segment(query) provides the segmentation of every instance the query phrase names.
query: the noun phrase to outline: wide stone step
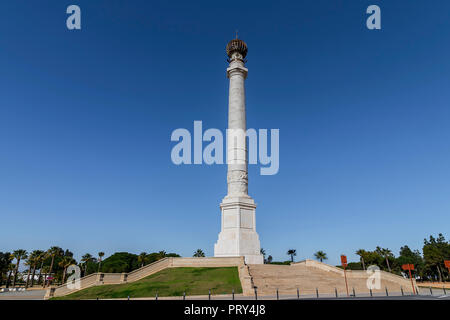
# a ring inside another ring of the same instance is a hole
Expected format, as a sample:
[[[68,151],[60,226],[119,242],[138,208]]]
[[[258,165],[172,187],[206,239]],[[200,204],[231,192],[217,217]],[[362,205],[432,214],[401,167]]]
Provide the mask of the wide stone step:
[[[343,273],[331,268],[326,269],[303,265],[280,266],[278,265],[249,265],[249,272],[253,279],[253,283],[260,295],[275,295],[278,288],[279,294],[296,294],[298,288],[302,294],[315,294],[317,289],[319,293],[334,294],[335,288],[340,295],[346,293],[346,288]],[[381,284],[380,289],[373,289],[373,293],[385,292],[386,286],[390,292],[400,292],[402,286],[405,294],[412,290],[410,285],[402,279],[385,273],[381,280]],[[355,289],[356,294],[369,294],[369,290],[366,283],[368,277],[364,274],[358,273],[348,276],[348,285],[350,294]]]

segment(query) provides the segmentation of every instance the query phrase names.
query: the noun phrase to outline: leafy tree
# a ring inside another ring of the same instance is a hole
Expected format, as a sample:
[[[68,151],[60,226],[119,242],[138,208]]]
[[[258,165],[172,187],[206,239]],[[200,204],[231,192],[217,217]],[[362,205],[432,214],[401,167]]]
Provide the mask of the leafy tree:
[[[363,270],[362,267],[361,263],[359,262],[348,262],[347,265],[346,269],[351,270]],[[336,267],[343,269],[342,265],[337,265]]]
[[[421,274],[423,277],[423,269],[424,265],[423,259],[419,251],[417,250],[413,251],[406,245],[402,247],[401,247],[398,258],[396,260],[396,264],[401,268],[402,265],[407,264],[413,264],[415,270],[413,271],[417,274]],[[407,274],[408,278],[409,276],[409,272],[405,274]]]
[[[205,252],[204,254],[203,250],[199,249],[197,249],[193,256],[194,257],[205,257]]]
[[[166,253],[165,251],[161,251],[159,252],[154,252],[147,255],[146,260],[146,264],[149,264],[159,260],[166,257],[179,257],[181,256],[175,253]]]
[[[432,279],[437,275],[440,282],[442,282],[444,274],[447,272],[444,265],[444,260],[450,259],[450,243],[446,242],[444,236],[440,233],[437,238],[430,236],[428,240],[424,239],[424,245],[422,249],[425,263],[424,266],[425,271]]]
[[[182,257],[178,254],[174,253],[167,253],[166,252],[165,257]]]
[[[317,259],[321,262],[323,262],[323,260],[327,260],[328,259],[326,253],[322,251],[317,251],[314,255],[316,258]]]
[[[130,272],[135,269],[139,268],[140,265],[138,261],[138,255],[126,252],[117,252],[105,259],[102,263],[101,271],[108,273],[115,273]]]
[[[273,259],[274,258],[270,255],[269,255],[266,262],[267,263],[269,264],[272,263]]]
[[[155,252],[153,253],[151,253],[147,255],[146,260],[146,264],[149,264],[154,262],[160,259],[160,254]]]
[[[272,261],[271,264],[278,265],[289,265],[293,262],[290,260],[286,260],[288,261]]]
[[[20,261],[27,258],[27,251],[23,249],[17,249],[19,250],[15,250],[12,255],[16,260],[16,264],[14,274],[13,282],[13,286],[14,288],[17,278],[17,274],[19,269]]]
[[[291,262],[294,262],[294,256],[296,256],[297,255],[296,250],[297,249],[290,249],[287,251],[287,255],[290,255],[291,259]]]

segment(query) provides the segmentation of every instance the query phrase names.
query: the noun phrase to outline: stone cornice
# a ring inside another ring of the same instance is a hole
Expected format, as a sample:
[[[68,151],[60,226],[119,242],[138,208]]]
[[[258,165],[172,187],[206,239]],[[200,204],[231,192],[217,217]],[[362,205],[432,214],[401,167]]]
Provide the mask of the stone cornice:
[[[236,65],[238,66],[234,65],[236,66],[231,66],[227,68],[227,78],[229,78],[234,74],[239,73],[243,75],[244,77],[244,79],[246,79],[248,74],[248,69],[242,66]]]

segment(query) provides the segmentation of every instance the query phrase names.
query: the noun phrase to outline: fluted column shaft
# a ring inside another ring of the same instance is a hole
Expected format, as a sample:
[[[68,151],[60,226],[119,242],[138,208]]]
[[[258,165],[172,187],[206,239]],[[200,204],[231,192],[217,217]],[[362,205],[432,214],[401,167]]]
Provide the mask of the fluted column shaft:
[[[245,67],[242,57],[239,53],[234,53],[231,58],[229,66],[227,69],[227,76],[229,79],[229,108],[228,119],[227,142],[227,157],[228,169],[227,178],[228,190],[227,197],[231,197],[235,196],[244,197],[248,196],[247,150],[246,141],[246,119],[245,96],[245,81],[248,71]]]

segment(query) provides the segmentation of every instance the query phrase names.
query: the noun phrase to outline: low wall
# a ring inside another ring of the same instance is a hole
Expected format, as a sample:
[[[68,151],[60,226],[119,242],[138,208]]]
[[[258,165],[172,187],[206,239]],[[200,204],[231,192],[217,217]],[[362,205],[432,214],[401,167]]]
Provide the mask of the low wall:
[[[100,284],[116,284],[121,282],[122,278],[122,274],[118,273],[97,273],[97,283]]]
[[[248,296],[253,295],[254,291],[253,280],[250,274],[249,270],[249,266],[245,264],[242,264],[242,265],[238,267],[240,282],[241,282],[242,292],[244,296]]]
[[[129,282],[133,282],[139,280],[157,272],[158,272],[170,266],[171,264],[171,259],[174,259],[172,258],[165,258],[152,263],[147,265],[141,268],[135,270],[127,274],[124,274],[124,278],[122,282],[124,283]]]
[[[291,266],[302,265],[310,267],[318,268],[325,271],[330,272],[338,273],[343,275],[344,271],[343,269],[323,263],[318,261],[307,259],[299,262],[291,263]],[[410,280],[394,274],[380,270],[381,279],[382,279],[396,283],[402,286],[410,286]],[[361,278],[367,279],[368,275],[367,271],[361,270],[346,270],[346,274],[348,278],[354,278],[363,279]],[[414,286],[416,286],[416,282],[414,278],[413,280]]]
[[[291,266],[302,265],[310,267],[314,267],[328,272],[332,272],[339,273],[339,274],[343,273],[343,270],[339,268],[320,262],[313,260],[307,259],[305,260],[291,263]]]
[[[208,257],[192,258],[188,257],[186,258],[172,258],[171,267],[229,267],[243,265],[244,263],[244,257]]]

